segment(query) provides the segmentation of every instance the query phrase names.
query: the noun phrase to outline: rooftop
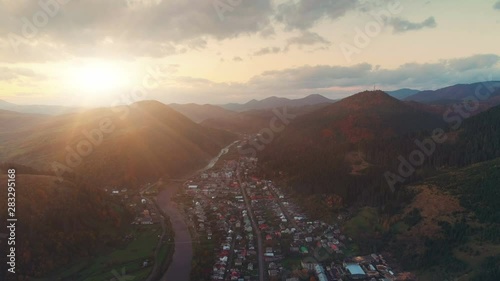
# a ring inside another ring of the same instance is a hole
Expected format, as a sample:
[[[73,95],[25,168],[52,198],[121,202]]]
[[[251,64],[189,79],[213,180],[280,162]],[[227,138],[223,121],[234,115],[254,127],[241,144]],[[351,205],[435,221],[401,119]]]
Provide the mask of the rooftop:
[[[348,264],[346,265],[346,269],[348,270],[351,275],[366,275],[362,268],[357,264],[351,263],[353,264]]]

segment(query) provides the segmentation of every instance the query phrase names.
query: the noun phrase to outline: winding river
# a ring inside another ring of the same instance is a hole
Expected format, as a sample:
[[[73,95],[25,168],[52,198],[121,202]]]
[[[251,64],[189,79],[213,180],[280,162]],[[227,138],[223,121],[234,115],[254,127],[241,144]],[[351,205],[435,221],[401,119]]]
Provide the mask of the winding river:
[[[178,208],[176,203],[172,201],[173,196],[182,188],[180,184],[176,184],[171,186],[173,188],[168,188],[159,193],[157,197],[158,204],[169,217],[170,218],[175,235],[175,244],[174,252],[171,263],[166,273],[162,276],[161,281],[179,281],[190,280],[191,263],[193,254],[192,242],[188,227],[181,213]],[[199,173],[212,168],[218,161],[220,157],[228,152],[231,146],[237,143],[236,141],[221,150],[219,154],[216,157],[212,159],[206,167],[196,172]]]

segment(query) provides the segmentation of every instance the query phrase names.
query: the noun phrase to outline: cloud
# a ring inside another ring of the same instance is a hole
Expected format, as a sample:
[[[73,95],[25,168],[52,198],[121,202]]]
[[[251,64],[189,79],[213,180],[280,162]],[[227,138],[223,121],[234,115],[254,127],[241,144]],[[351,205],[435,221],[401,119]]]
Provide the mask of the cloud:
[[[282,52],[280,51],[282,50],[278,47],[265,47],[253,53],[254,56],[260,56],[270,54],[274,54]]]
[[[500,1],[498,1],[494,4],[493,8],[497,10],[500,10]]]
[[[408,21],[408,20],[396,17],[389,21],[389,23],[394,29],[394,33],[401,33],[405,32],[410,31],[420,30],[424,28],[435,28],[437,25],[434,17],[431,16],[425,20],[419,23],[416,23]]]
[[[243,60],[241,57],[237,56],[236,55],[233,59],[233,61],[238,62],[242,62]]]
[[[313,32],[307,31],[302,31],[300,35],[295,37],[290,38],[287,40],[287,44],[284,50],[285,52],[289,50],[290,46],[297,45],[300,49],[304,46],[311,46],[319,44],[326,46],[329,46],[331,43],[327,40],[318,34]]]
[[[498,63],[500,56],[493,54],[485,54],[468,57],[443,60],[432,63],[407,63],[392,69],[385,69],[379,66],[366,63],[349,66],[323,65],[309,66],[309,65],[276,71],[267,71],[253,77],[244,83],[217,83],[205,79],[187,78],[174,78],[177,85],[174,89],[163,89],[163,93],[168,92],[172,102],[177,98],[194,101],[201,96],[216,103],[226,103],[230,101],[240,101],[248,99],[266,97],[271,95],[292,96],[297,96],[315,93],[323,94],[335,98],[344,97],[371,88],[376,84],[378,88],[385,89],[412,88],[421,90],[428,89],[435,89],[459,83],[470,83],[474,82],[500,79],[500,67]],[[158,99],[165,100],[165,96],[158,95]]]
[[[458,71],[465,71],[477,69],[484,69],[493,68],[497,65],[500,60],[500,56],[493,54],[482,54],[480,55],[475,55],[467,58],[455,59],[449,60],[450,67]]]
[[[66,53],[73,55],[101,52],[117,52],[121,55],[163,56],[191,49],[205,48],[207,39],[222,40],[250,34],[257,34],[269,27],[274,11],[270,0],[260,0],[244,1],[228,10],[217,11],[213,1],[177,0],[131,0],[132,4],[124,0],[94,0],[78,1],[74,0],[60,6],[53,16],[48,16],[46,23],[38,27],[35,25],[36,32],[31,32],[29,40],[23,40],[21,48],[34,48],[33,44],[52,44],[51,54]],[[12,1],[0,0],[0,38],[4,38],[3,43],[8,43],[9,34],[16,34],[20,38],[25,38],[26,33],[21,32],[28,22],[33,23],[33,16],[44,11],[39,5],[39,1],[23,0]],[[0,51],[12,53],[12,48],[2,49]],[[224,21],[219,18],[221,11],[224,15]],[[97,48],[106,51],[96,51]],[[138,49],[137,42],[141,42]]]
[[[404,64],[394,69],[385,69],[365,63],[352,66],[329,66],[325,65],[315,66],[305,66],[286,70],[265,72],[251,79],[249,84],[262,86],[263,88],[308,89],[317,89],[335,87],[354,87],[376,85],[387,87],[410,87],[420,89],[439,87],[460,82],[487,81],[489,76],[500,77],[500,68],[497,63],[500,59],[500,55],[488,54],[462,58],[444,60],[434,63],[410,63]]]
[[[349,11],[354,9],[357,5],[359,1],[357,0],[291,0],[277,6],[276,20],[279,22],[284,24],[287,30],[295,30],[293,29],[305,30],[309,29],[321,20],[325,19],[334,20],[343,16]]]
[[[323,45],[322,49],[327,48],[331,43],[323,37],[316,33],[308,31],[301,31],[299,35],[290,38],[286,40],[286,46],[282,48],[276,47],[265,47],[260,49],[252,54],[254,56],[259,56],[271,54],[276,54],[282,52],[288,52],[291,46],[297,46],[300,50],[305,46]]]
[[[273,26],[269,26],[260,31],[259,35],[263,38],[270,38],[277,34],[276,33],[274,28]]]

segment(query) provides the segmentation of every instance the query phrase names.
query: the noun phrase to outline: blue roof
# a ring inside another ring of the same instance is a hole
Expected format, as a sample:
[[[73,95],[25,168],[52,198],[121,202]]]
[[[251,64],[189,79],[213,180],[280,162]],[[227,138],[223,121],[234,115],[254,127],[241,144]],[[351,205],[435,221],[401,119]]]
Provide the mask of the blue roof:
[[[317,264],[316,263],[315,268],[316,272],[318,276],[318,279],[321,281],[328,281],[328,279],[325,274],[324,271],[323,267],[321,265]]]
[[[347,263],[346,268],[350,273],[352,275],[366,275],[362,268],[357,264],[348,264]]]

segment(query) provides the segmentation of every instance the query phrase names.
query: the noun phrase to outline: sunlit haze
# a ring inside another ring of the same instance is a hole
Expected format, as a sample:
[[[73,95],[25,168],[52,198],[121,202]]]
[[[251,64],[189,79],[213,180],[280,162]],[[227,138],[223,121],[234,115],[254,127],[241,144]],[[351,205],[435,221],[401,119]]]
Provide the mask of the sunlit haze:
[[[386,281],[500,281],[500,0],[0,0],[0,218],[3,222],[0,239],[0,281],[51,280],[92,281]]]
[[[146,99],[157,99],[163,102],[202,102],[206,103],[243,102],[272,95],[294,97],[318,93],[334,99],[376,86],[389,90],[401,88],[432,89],[455,83],[488,80],[499,75],[498,36],[500,14],[494,0],[476,1],[354,1],[348,0],[315,2],[271,0],[243,1],[236,7],[222,8],[209,1],[198,3],[190,1],[127,1],[123,0],[101,1],[67,1],[45,22],[33,22],[33,15],[44,10],[34,1],[24,0],[16,1],[2,0],[0,4],[0,52],[1,70],[0,77],[1,99],[18,103],[65,104],[78,103],[82,92],[95,97],[111,92],[127,93],[140,84],[148,69],[159,65],[171,67],[156,88],[148,92]],[[107,105],[108,101],[95,98],[93,104]],[[369,36],[359,39],[358,29]],[[321,81],[310,77],[325,77]]]

